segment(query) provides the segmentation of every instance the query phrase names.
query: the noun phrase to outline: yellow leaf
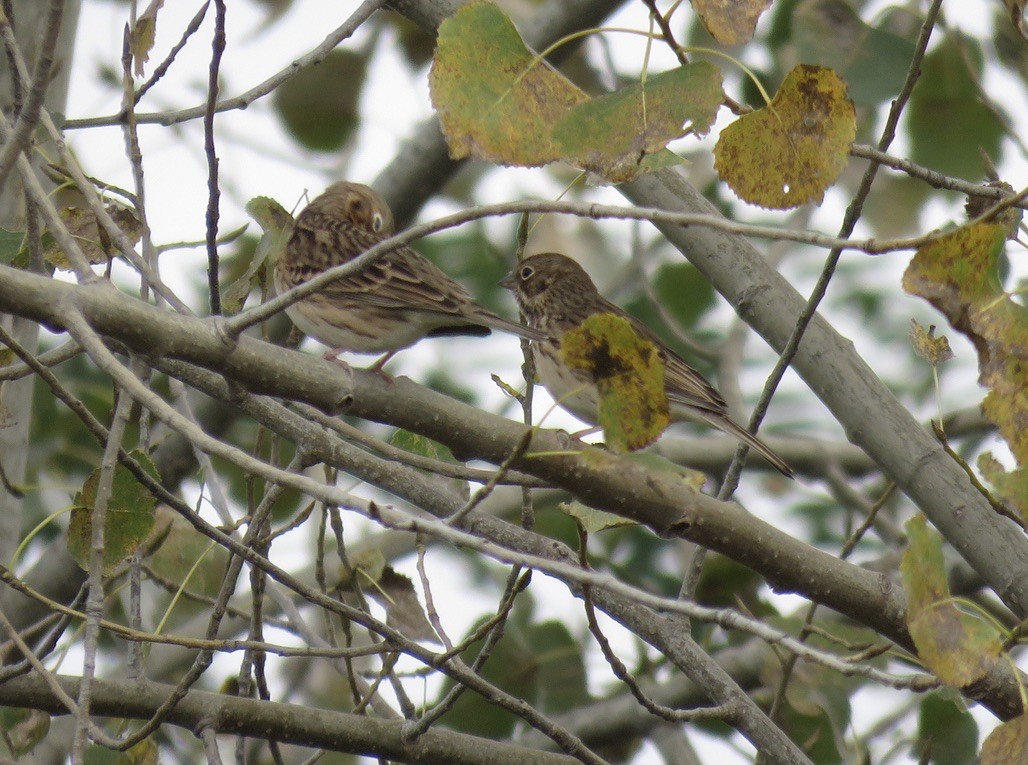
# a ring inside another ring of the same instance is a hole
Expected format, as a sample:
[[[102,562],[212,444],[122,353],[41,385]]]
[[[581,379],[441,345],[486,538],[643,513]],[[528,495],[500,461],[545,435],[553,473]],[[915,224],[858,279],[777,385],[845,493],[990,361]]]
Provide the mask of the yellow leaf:
[[[706,29],[716,41],[724,45],[738,45],[748,42],[751,38],[760,15],[771,6],[772,0],[692,0],[692,6]]]
[[[831,69],[800,64],[791,71],[768,106],[743,116],[724,129],[714,150],[716,170],[741,199],[759,206],[774,209],[786,209],[810,202],[820,203],[827,188],[835,182],[846,165],[849,147],[855,136],[856,123],[854,107],[846,94],[846,83]]]
[[[1007,721],[993,730],[983,743],[981,754],[981,765],[1008,765],[1028,762],[1028,716],[1023,714],[1015,718]]]
[[[1004,293],[999,275],[1006,232],[1004,225],[993,223],[981,223],[954,231],[919,249],[903,274],[903,287],[907,292],[924,298],[948,318],[952,326],[970,339],[978,352],[980,383],[992,389],[983,402],[984,414],[998,426],[1021,467],[1028,464],[1028,350],[1028,310]]]
[[[617,453],[639,449],[655,441],[669,422],[669,410],[663,376],[663,364],[653,343],[638,335],[626,319],[612,314],[599,314],[590,317],[578,328],[564,334],[561,349],[564,361],[570,366],[585,372],[593,379],[599,391],[598,423],[603,427],[608,448]]]
[[[1020,467],[1007,471],[990,451],[979,455],[977,462],[977,467],[985,479],[991,484],[993,492],[1011,508],[1019,514],[1021,519],[1028,523],[1028,469]]]
[[[165,0],[152,0],[143,13],[138,16],[130,34],[129,46],[133,61],[133,73],[137,78],[144,75],[144,64],[148,61],[150,52],[155,42],[157,15]]]
[[[359,586],[363,589],[374,586],[382,577],[387,565],[385,558],[380,549],[370,548],[350,557],[348,566],[341,564],[339,568],[339,577],[336,587],[341,590],[352,590]]]
[[[107,233],[100,225],[95,214],[89,208],[67,207],[59,210],[58,214],[83,253],[91,264],[101,264],[120,254],[120,250]],[[142,230],[142,224],[131,209],[113,203],[107,205],[105,209],[133,245],[140,240]],[[44,237],[43,257],[57,269],[71,270],[67,255],[51,236]]]
[[[916,354],[925,359],[933,366],[937,366],[953,358],[953,353],[945,336],[934,337],[935,325],[931,325],[926,329],[912,318],[911,336]]]

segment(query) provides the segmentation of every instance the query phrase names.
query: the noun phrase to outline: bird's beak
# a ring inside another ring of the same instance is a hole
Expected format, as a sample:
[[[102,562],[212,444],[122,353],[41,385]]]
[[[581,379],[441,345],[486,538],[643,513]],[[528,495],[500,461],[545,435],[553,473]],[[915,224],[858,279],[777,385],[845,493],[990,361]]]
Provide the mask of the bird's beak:
[[[499,286],[512,290],[515,285],[515,278],[513,273],[511,273],[498,282]]]

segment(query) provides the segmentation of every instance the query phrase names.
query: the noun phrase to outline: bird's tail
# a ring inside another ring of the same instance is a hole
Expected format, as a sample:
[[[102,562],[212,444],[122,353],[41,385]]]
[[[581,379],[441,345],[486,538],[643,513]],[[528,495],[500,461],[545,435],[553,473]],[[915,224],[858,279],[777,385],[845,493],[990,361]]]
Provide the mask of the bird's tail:
[[[788,478],[792,478],[794,473],[790,466],[769,447],[758,438],[725,415],[704,412],[700,415],[712,425],[742,441],[762,455],[771,465]]]
[[[485,309],[481,309],[472,314],[473,319],[490,328],[509,333],[529,340],[542,341],[549,340],[550,336],[542,331],[518,322],[506,319]]]

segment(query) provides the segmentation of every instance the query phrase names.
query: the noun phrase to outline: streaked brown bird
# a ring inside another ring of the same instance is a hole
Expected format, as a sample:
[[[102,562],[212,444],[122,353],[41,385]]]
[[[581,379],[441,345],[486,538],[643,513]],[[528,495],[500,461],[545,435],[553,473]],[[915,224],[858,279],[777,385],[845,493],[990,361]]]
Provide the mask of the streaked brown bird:
[[[356,274],[336,280],[320,291],[291,305],[286,311],[298,329],[333,349],[325,357],[333,358],[341,351],[386,354],[371,367],[378,370],[394,353],[427,337],[459,335],[486,336],[494,328],[532,339],[545,339],[543,333],[495,314],[474,302],[467,291],[430,261],[405,245],[387,254]],[[393,214],[383,199],[368,186],[344,181],[332,184],[297,215],[287,246],[277,261],[274,276],[276,290],[281,294],[330,268],[352,260],[394,233]]]
[[[790,467],[764,443],[733,421],[728,415],[726,402],[707,380],[665,345],[649,328],[601,295],[584,269],[569,257],[555,253],[544,253],[525,258],[500,284],[511,290],[528,323],[548,336],[546,340],[531,342],[537,378],[557,403],[583,421],[595,425],[598,420],[599,392],[590,375],[565,364],[562,357],[560,343],[565,333],[578,327],[592,315],[609,313],[626,319],[640,336],[654,344],[664,365],[664,379],[673,421],[702,420],[748,444],[784,475],[791,477],[793,473]]]

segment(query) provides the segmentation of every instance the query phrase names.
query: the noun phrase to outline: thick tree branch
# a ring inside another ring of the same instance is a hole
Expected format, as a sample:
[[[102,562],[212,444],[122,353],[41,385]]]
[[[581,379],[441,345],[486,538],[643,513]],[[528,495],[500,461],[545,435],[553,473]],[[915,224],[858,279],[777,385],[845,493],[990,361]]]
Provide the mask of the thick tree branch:
[[[219,371],[253,392],[300,398],[325,409],[350,400],[349,413],[398,426],[436,439],[462,455],[500,463],[517,446],[526,426],[483,412],[401,378],[389,382],[372,373],[355,372],[349,386],[336,365],[243,336],[233,348],[216,331],[218,320],[185,317],[161,311],[101,284],[79,287],[0,267],[0,310],[23,313],[60,328],[67,306],[77,306],[105,334],[138,349],[168,357],[178,357]],[[631,517],[663,534],[674,533],[721,552],[759,571],[777,589],[800,593],[868,625],[903,646],[912,647],[906,631],[903,593],[888,578],[856,567],[798,541],[729,504],[685,490],[678,481],[589,447],[589,455],[563,451],[561,436],[551,430],[536,431],[527,456],[518,462],[519,469],[562,487],[596,507]],[[989,686],[1008,701],[993,698],[989,703],[997,713],[1007,717],[1017,705],[1012,682],[1003,681]],[[494,519],[479,519],[467,530],[478,535],[478,523],[502,523]],[[411,499],[431,505],[439,503],[424,495]],[[514,540],[507,540],[508,549],[520,549]]]
[[[521,765],[529,761],[543,765],[576,765],[581,761],[567,755],[544,752],[445,730],[432,729],[411,743],[403,735],[404,721],[393,721],[314,708],[191,690],[168,715],[166,722],[189,731],[196,731],[201,724],[212,726],[219,733],[249,736],[332,751],[379,756],[400,762],[430,765],[450,765],[455,762],[488,762],[498,764]],[[93,679],[92,714],[118,718],[149,719],[174,690],[172,686],[152,682]],[[22,676],[0,685],[0,704],[38,709],[57,715],[68,713],[57,697],[38,676]],[[57,675],[57,681],[68,696],[76,697],[80,683],[78,678]]]
[[[917,422],[854,349],[828,322],[817,314],[812,321],[800,345],[793,366],[846,430],[850,440],[862,447],[932,521],[954,547],[981,573],[1000,598],[1020,616],[1028,615],[1028,540],[1006,520],[998,517],[981,494],[976,491],[959,465],[952,461],[928,431]],[[745,239],[698,227],[657,226],[700,269],[743,318],[774,347],[782,348],[805,301],[794,288],[765,262],[758,251]],[[673,210],[715,213],[714,206],[674,173],[658,173],[624,186],[627,195],[639,204]]]

